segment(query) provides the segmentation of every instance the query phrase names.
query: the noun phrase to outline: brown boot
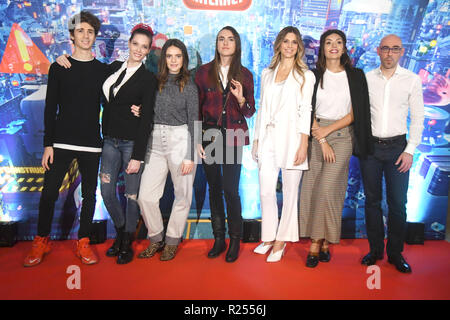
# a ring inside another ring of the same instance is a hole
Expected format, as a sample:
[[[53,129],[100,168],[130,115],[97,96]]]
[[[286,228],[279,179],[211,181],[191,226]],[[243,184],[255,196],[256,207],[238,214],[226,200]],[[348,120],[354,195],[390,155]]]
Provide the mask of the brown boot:
[[[161,261],[167,261],[172,259],[175,257],[178,245],[165,245],[164,249],[160,258]]]
[[[152,243],[149,244],[148,248],[147,248],[138,255],[138,258],[148,258],[153,257],[156,253],[161,251],[162,249],[163,251],[164,244],[161,240],[160,242]]]

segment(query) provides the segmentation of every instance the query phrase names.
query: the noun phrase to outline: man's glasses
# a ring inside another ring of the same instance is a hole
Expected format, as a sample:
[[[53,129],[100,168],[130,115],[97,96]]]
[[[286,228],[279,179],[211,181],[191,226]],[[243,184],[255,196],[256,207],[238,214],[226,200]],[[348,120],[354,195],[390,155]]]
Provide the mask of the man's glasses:
[[[386,46],[384,46],[380,48],[380,51],[383,53],[389,53],[389,51],[390,51],[395,54],[396,54],[400,53],[403,48],[401,47],[391,47],[393,48]]]

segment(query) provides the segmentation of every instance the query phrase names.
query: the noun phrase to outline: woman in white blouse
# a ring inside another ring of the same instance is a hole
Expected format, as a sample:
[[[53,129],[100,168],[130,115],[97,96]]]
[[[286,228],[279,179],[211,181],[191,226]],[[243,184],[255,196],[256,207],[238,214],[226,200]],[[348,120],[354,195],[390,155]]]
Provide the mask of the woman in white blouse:
[[[284,253],[286,241],[295,242],[299,240],[297,205],[298,197],[298,190],[303,170],[308,169],[307,157],[308,139],[310,130],[311,112],[311,101],[315,80],[314,74],[308,70],[302,59],[304,55],[304,48],[301,35],[297,28],[289,26],[279,32],[274,45],[274,54],[270,66],[263,70],[261,81],[261,104],[257,117],[252,152],[253,160],[258,161],[262,218],[262,242],[253,252],[264,254],[273,248],[266,262],[274,262],[279,261]],[[279,222],[276,192],[276,187],[280,169],[282,171],[283,187],[283,204],[281,218]]]
[[[319,261],[324,262],[330,261],[329,243],[339,243],[341,232],[341,218],[348,181],[348,169],[350,157],[354,154],[364,158],[370,151],[368,147],[371,135],[370,110],[367,84],[364,73],[361,69],[353,68],[346,47],[346,36],[341,30],[328,30],[320,37],[319,57],[316,65],[317,69],[312,70],[317,78],[312,101],[313,111],[312,135],[314,138],[310,144],[308,159],[310,163],[310,168],[303,176],[300,199],[299,225],[301,237],[310,237],[312,241],[306,263],[306,267],[316,267]]]

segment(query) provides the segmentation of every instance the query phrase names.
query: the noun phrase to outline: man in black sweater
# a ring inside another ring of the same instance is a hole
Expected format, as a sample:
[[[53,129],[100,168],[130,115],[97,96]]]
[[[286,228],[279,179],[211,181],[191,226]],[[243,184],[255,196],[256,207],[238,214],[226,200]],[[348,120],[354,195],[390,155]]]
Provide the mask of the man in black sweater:
[[[69,20],[70,37],[74,45],[74,52],[69,59],[72,65],[72,69],[66,69],[56,63],[52,64],[49,71],[44,120],[45,127],[44,144],[44,153],[42,159],[42,165],[45,170],[44,183],[39,206],[38,233],[33,242],[31,250],[24,262],[24,266],[29,267],[40,263],[44,255],[50,251],[50,247],[48,243],[55,203],[59,195],[59,191],[65,175],[73,159],[77,159],[81,177],[83,202],[80,217],[80,226],[78,234],[77,255],[84,264],[93,264],[99,261],[89,246],[89,232],[95,209],[98,168],[102,147],[99,120],[101,92],[101,88],[107,72],[107,65],[101,63],[92,56],[92,48],[101,25],[100,20],[87,11],[82,11]]]

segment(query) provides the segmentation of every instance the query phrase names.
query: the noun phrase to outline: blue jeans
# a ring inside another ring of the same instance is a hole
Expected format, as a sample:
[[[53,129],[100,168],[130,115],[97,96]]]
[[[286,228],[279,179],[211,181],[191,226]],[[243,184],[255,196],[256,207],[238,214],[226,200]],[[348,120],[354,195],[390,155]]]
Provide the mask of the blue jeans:
[[[406,233],[406,211],[407,193],[409,177],[409,171],[401,174],[398,170],[399,165],[394,165],[398,158],[405,148],[407,143],[405,139],[401,139],[393,144],[386,145],[374,143],[374,153],[366,159],[360,159],[360,163],[366,199],[365,202],[365,218],[368,238],[371,252],[380,255],[384,253],[384,230],[383,215],[381,207],[382,195],[382,178],[384,174],[386,185],[386,198],[388,206],[388,215],[387,228],[388,238],[386,250],[388,256],[393,257],[398,256],[403,250],[403,245]]]
[[[124,140],[113,138],[105,137],[102,153],[100,174],[101,186],[101,193],[105,205],[113,221],[116,228],[125,227],[125,232],[135,233],[140,213],[137,198],[140,184],[140,180],[143,169],[143,164],[139,169],[138,173],[130,174],[125,173],[133,151],[134,141]],[[119,174],[122,169],[124,172],[125,187],[126,209],[124,213],[121,203],[116,194],[117,182]]]

